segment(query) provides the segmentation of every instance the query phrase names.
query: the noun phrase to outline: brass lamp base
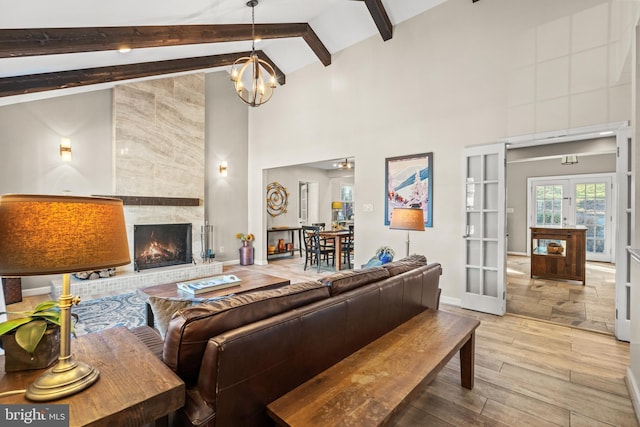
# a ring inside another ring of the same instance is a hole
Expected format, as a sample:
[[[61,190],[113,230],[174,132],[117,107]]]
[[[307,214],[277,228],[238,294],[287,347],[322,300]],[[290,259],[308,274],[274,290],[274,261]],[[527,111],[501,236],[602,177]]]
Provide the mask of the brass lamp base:
[[[65,366],[59,363],[48,369],[31,384],[29,386],[26,392],[25,397],[30,400],[35,401],[46,401],[53,400],[75,394],[87,388],[97,381],[99,375],[99,371],[90,365],[79,361],[73,361],[71,365]]]

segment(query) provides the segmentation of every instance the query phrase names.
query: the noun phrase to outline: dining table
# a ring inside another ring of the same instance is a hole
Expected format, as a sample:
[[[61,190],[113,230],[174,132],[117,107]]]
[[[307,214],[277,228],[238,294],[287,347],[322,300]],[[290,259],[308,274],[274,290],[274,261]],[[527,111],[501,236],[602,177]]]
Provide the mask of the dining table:
[[[343,240],[349,237],[350,233],[348,229],[346,230],[327,230],[319,232],[320,237],[327,239],[333,239],[334,241],[335,252],[336,264],[336,270],[341,270],[341,266],[342,258],[341,254],[342,250],[342,244]]]

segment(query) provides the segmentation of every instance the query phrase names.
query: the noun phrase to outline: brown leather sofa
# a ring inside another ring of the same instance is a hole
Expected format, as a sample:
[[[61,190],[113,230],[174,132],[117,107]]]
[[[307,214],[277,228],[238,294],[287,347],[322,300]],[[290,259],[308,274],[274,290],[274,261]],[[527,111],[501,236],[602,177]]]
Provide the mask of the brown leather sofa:
[[[425,257],[416,255],[378,267],[337,273],[318,281],[287,285],[280,288],[241,294],[211,303],[191,307],[178,311],[171,320],[162,347],[162,359],[185,381],[187,390],[185,407],[175,416],[177,425],[235,426],[249,426],[274,425],[265,412],[266,405],[427,308],[439,308],[439,280],[442,270],[439,263],[427,264]],[[148,346],[159,346],[159,334],[149,340],[148,327],[142,327],[136,332],[145,336]]]

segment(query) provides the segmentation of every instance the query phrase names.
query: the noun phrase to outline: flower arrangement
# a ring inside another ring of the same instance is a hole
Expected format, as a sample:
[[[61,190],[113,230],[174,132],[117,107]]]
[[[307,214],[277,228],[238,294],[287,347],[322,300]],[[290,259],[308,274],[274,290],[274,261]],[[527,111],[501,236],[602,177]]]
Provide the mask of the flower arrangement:
[[[254,241],[255,237],[254,235],[250,233],[246,234],[241,233],[237,233],[235,237],[239,239],[243,242],[247,241],[248,242]]]

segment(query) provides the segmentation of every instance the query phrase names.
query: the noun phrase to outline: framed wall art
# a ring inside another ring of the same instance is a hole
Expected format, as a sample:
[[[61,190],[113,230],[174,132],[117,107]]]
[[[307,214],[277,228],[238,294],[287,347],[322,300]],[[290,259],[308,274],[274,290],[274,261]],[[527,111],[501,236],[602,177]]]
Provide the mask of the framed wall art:
[[[390,224],[393,209],[397,207],[408,208],[420,208],[424,210],[425,227],[432,227],[433,221],[433,153],[422,153],[413,155],[385,158],[385,184],[386,188],[385,207],[385,226]]]

